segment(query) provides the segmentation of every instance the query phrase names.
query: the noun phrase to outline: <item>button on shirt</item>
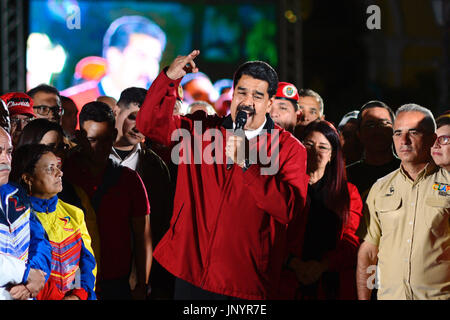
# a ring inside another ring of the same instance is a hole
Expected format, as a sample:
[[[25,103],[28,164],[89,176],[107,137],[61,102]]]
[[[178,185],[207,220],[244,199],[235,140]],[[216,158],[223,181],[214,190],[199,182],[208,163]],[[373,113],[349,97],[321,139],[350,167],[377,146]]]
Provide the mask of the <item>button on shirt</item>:
[[[367,230],[364,240],[378,246],[379,251],[378,256],[379,277],[378,299],[450,299],[450,229],[449,225],[450,205],[450,176],[447,170],[429,164],[420,172],[415,181],[411,180],[401,168],[382,178],[374,184],[368,196],[364,210],[364,214]]]

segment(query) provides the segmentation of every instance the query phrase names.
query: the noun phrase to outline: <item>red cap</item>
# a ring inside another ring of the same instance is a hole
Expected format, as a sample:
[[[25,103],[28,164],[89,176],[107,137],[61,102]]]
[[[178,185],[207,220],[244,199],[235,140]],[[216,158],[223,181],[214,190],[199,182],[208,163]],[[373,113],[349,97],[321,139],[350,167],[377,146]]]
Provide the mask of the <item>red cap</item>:
[[[292,102],[297,109],[298,106],[298,101],[299,97],[297,88],[292,84],[291,83],[283,82],[279,82],[277,91],[275,97],[277,99],[284,99],[288,100]]]
[[[36,117],[33,110],[33,101],[31,97],[24,93],[20,92],[13,92],[2,95],[0,98],[4,101],[7,106],[10,116],[20,114],[26,114],[31,116]]]

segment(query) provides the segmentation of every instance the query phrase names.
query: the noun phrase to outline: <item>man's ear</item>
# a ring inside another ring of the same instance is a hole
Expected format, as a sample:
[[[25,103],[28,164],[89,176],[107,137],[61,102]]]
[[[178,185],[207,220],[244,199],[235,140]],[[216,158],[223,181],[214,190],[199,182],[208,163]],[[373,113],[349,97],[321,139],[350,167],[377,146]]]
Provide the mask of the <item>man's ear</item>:
[[[304,112],[300,109],[299,109],[295,112],[296,116],[296,124],[298,124],[301,120],[303,113]]]
[[[318,118],[321,120],[325,120],[325,115],[324,114]]]
[[[112,109],[114,116],[117,122],[117,118],[121,110],[120,108],[116,103]]]
[[[266,109],[266,113],[270,113],[272,108],[273,103],[275,99],[275,96],[272,96],[269,100],[269,101],[268,105]]]

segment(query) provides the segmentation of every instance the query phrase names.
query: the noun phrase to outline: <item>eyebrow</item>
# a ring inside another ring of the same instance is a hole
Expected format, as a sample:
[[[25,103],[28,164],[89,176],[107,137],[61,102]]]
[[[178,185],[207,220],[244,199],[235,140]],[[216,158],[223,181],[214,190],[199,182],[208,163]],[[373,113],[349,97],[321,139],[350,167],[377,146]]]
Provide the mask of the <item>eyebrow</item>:
[[[244,87],[239,87],[238,85],[237,90],[240,91],[248,91],[248,89]],[[254,94],[262,96],[264,96],[264,93],[256,90],[255,89]]]
[[[416,131],[421,131],[421,129],[419,128],[409,128],[405,130],[399,129],[394,130],[394,134],[396,132],[402,132],[407,131],[405,132]]]
[[[315,143],[315,142],[309,139],[305,139],[304,142],[309,142],[319,145],[331,146],[331,144],[324,142]]]

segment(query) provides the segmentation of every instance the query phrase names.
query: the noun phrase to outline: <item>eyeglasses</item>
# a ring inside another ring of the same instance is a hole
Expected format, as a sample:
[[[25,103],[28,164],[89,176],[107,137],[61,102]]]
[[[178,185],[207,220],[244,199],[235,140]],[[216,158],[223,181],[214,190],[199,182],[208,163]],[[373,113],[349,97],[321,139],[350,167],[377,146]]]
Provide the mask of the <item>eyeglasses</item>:
[[[45,116],[49,115],[50,111],[55,115],[60,115],[60,116],[64,114],[64,111],[62,107],[58,106],[50,106],[41,105],[37,106],[33,106],[34,111],[38,114],[44,116]]]
[[[27,125],[27,124],[33,120],[35,119],[33,118],[21,118],[23,119],[17,118],[11,118],[10,121],[12,127],[16,127],[20,125],[23,127]]]
[[[450,136],[444,135],[437,137],[436,141],[437,141],[439,145],[445,145],[450,144]]]
[[[327,153],[331,151],[331,147],[330,147],[323,145],[316,145],[315,143],[308,141],[307,141],[303,143],[305,147],[305,148],[309,149],[316,148],[316,150],[320,153]]]
[[[62,172],[62,167],[60,165],[56,165],[52,164],[46,167],[42,168],[45,172],[46,174],[51,175],[55,175]]]
[[[377,121],[368,121],[362,125],[362,129],[363,128],[371,129],[376,128],[390,127],[392,126],[392,122],[388,120],[381,120]]]

